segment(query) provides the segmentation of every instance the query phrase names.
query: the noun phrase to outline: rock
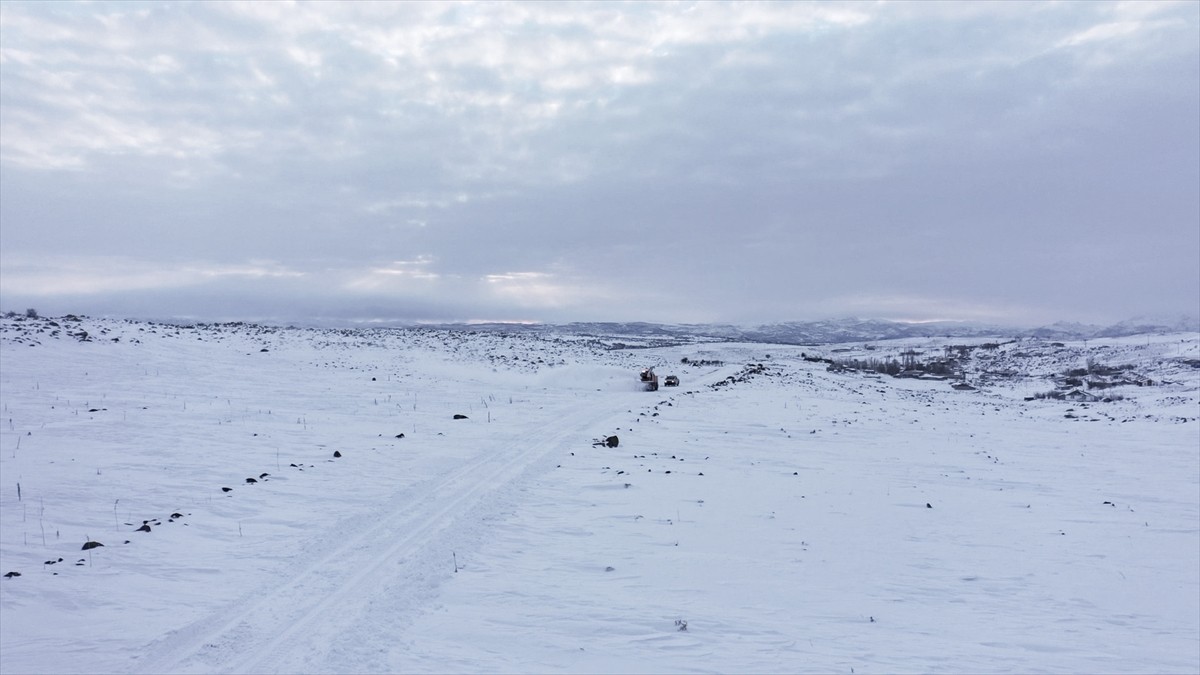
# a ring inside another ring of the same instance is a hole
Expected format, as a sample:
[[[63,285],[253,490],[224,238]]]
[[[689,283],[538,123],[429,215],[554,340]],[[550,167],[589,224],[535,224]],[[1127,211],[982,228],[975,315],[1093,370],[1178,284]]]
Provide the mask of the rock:
[[[453,419],[458,420],[464,419],[468,419],[469,418],[465,415],[459,414],[455,414],[454,416],[453,414]]]
[[[336,458],[338,458],[342,457],[342,453],[339,452],[341,451],[335,451],[332,455]]]
[[[10,571],[3,576],[6,578],[12,578],[21,576],[21,573],[16,571]]]
[[[88,550],[104,546],[102,543],[94,541],[88,541],[82,546],[81,550]]]
[[[618,447],[619,443],[619,438],[615,435],[611,435],[613,436],[608,436],[605,440],[605,445],[610,448],[614,448]]]

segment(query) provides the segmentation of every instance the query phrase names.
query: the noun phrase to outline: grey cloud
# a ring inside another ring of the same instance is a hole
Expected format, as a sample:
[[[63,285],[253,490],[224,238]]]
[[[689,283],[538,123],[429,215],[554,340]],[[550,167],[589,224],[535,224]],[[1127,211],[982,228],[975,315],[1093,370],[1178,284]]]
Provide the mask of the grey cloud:
[[[460,315],[522,313],[528,318],[633,318],[793,318],[830,310],[835,299],[877,312],[976,311],[1013,318],[1021,311],[1118,319],[1142,311],[1186,311],[1200,303],[1199,19],[1192,5],[1027,4],[745,5],[411,4],[299,5],[264,4],[50,5],[4,3],[1,156],[3,246],[10,257],[55,253],[224,264],[267,258],[310,275],[297,281],[230,286],[234,306],[325,311],[311,299],[329,293],[329,305]],[[331,284],[326,270],[368,270],[421,256],[440,281],[387,298]],[[220,304],[210,283],[188,302],[210,309]],[[185,291],[144,291],[139,307]]]

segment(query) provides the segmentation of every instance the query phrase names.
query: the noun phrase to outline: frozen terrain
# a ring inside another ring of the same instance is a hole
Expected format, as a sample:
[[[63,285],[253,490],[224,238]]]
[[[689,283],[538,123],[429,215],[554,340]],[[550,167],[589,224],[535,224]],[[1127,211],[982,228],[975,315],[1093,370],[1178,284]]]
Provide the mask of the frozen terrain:
[[[693,339],[426,330],[293,329],[234,324],[189,326],[68,317],[0,320],[0,573],[20,573],[0,579],[0,672],[1200,672],[1200,335],[1180,332],[1060,343],[1034,339],[930,338],[805,347]],[[951,380],[910,368],[899,378],[853,368],[871,362],[949,362]],[[681,378],[683,386],[646,393],[635,380],[644,365]]]

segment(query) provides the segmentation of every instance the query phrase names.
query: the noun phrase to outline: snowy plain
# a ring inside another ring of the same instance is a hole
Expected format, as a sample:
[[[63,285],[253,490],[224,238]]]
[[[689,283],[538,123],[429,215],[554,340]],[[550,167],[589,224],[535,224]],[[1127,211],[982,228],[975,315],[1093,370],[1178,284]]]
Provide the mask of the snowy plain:
[[[225,324],[188,326],[72,317],[0,320],[0,573],[20,573],[0,580],[0,672],[856,672],[1200,672],[1200,335],[1184,333],[1066,342],[926,338],[812,347],[694,340],[643,348],[635,337],[422,330],[334,330]],[[956,391],[949,381],[830,371],[822,359],[947,353],[965,343],[972,390]],[[1037,398],[1066,372],[1092,363],[1123,367],[1146,382],[1115,387],[1110,400]],[[681,387],[642,391],[636,374],[645,365],[682,378]]]

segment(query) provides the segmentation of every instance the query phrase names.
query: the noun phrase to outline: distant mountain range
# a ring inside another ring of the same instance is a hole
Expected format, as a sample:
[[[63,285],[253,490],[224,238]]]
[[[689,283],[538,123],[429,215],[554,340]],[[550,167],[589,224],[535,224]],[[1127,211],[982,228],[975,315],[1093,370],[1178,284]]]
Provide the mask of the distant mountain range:
[[[516,323],[465,323],[415,324],[399,320],[356,321],[343,319],[312,319],[305,321],[236,321],[252,325],[286,325],[316,328],[352,329],[387,328],[422,328],[467,331],[548,334],[552,333],[603,338],[633,337],[641,344],[690,342],[698,339],[737,342],[813,345],[929,337],[986,337],[1009,338],[1031,337],[1054,340],[1077,340],[1181,332],[1200,333],[1200,316],[1139,316],[1107,326],[1065,322],[1030,328],[952,321],[924,322],[905,322],[877,319],[844,318],[813,321],[792,321],[751,326],[728,324],[666,324],[643,322],[579,322],[560,324]],[[152,320],[167,324],[188,325],[197,323],[195,319],[163,318]]]
[[[564,324],[451,324],[436,326],[441,328],[515,332],[557,332],[580,335],[611,336],[626,336],[650,339],[673,340],[698,337],[734,341],[786,344],[823,344],[921,337],[1036,337],[1045,339],[1072,340],[1174,332],[1200,332],[1200,317],[1137,317],[1108,326],[1060,322],[1039,328],[1021,328],[962,322],[933,322],[913,323],[874,319],[849,318],[829,320],[774,323],[751,327],[726,324],[664,324],[640,322],[580,322]]]

